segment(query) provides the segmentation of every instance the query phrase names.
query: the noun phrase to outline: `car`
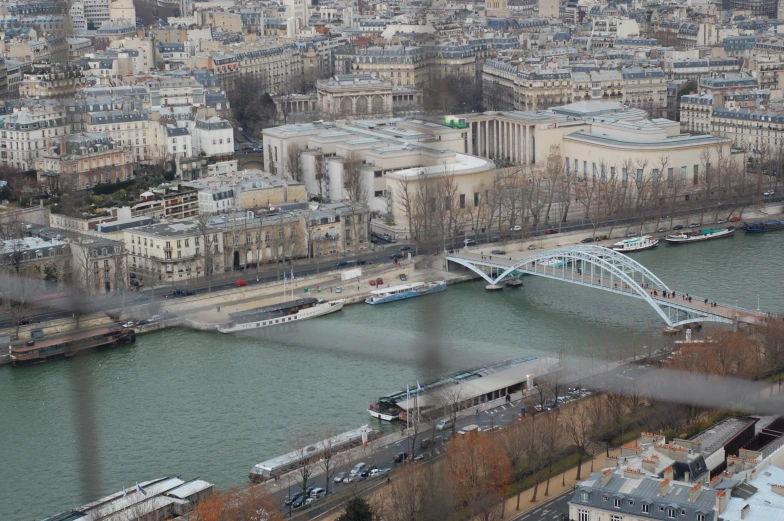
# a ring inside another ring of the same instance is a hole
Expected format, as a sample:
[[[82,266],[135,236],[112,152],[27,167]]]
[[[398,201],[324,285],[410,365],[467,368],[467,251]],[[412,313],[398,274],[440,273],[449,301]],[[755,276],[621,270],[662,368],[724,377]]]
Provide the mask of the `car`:
[[[464,244],[465,246],[474,245],[476,244],[476,241],[473,239],[468,238],[464,239]]]
[[[384,284],[384,282],[383,278],[379,277],[374,281],[376,282],[376,286],[379,287]]]
[[[546,235],[558,234],[558,230],[554,229],[547,229],[545,232]]]
[[[420,443],[420,447],[423,449],[427,449],[431,447],[434,441],[430,438],[424,438]]]
[[[304,495],[301,495],[301,496],[294,500],[291,504],[291,506],[295,509],[297,509],[303,506],[305,499],[306,499]]]
[[[290,499],[287,495],[284,499],[284,504],[286,505],[290,505],[295,501],[299,499],[303,496],[303,492],[296,492]]]
[[[376,468],[371,470],[370,475],[372,477],[389,473],[391,470],[391,468],[386,468],[380,469]]]
[[[448,433],[442,437],[442,439],[444,443],[448,442],[451,438],[452,437],[452,433]]]
[[[729,219],[730,222],[737,222],[741,221],[741,217],[737,216],[734,216]]]
[[[670,230],[666,227],[661,227],[656,231],[659,233],[664,233],[666,232]]]
[[[530,246],[529,244],[528,250],[535,250],[537,249],[536,245],[532,244]]]
[[[239,279],[235,282],[235,286],[238,287],[243,287],[248,285],[247,281],[240,279]]]
[[[403,281],[407,281],[407,275],[405,273],[401,273],[399,276],[400,280]]]
[[[406,452],[398,452],[400,453],[396,453],[393,457],[393,461],[396,463],[401,463],[407,460],[408,460],[409,454]]]
[[[419,454],[413,458],[413,461],[421,461],[425,459],[425,455],[423,454]]]
[[[352,266],[359,263],[357,262],[359,261],[349,260],[342,260],[337,263],[337,267],[341,267]]]
[[[723,224],[728,222],[728,219],[724,218],[723,218],[716,220],[716,224]]]
[[[701,226],[702,224],[703,223],[698,223],[694,222],[696,223],[689,223],[688,227],[694,229],[692,228],[697,228]]]
[[[365,265],[371,263],[370,261],[362,260],[358,260],[357,263],[357,265]]]
[[[363,462],[358,462],[352,469],[349,473],[349,476],[355,476],[359,474],[367,465],[367,464]]]
[[[582,239],[580,242],[585,244],[594,242],[594,238],[590,237],[589,237]]]
[[[510,228],[510,231],[514,232],[521,231],[522,229],[520,225],[515,225]]]
[[[369,285],[372,286],[376,286],[376,282],[375,279],[371,279],[370,281],[369,279]]]
[[[347,476],[348,476],[348,472],[340,472],[333,477],[333,483],[342,483]]]
[[[133,321],[129,321],[123,324],[122,325],[123,328],[132,328],[134,327],[134,323]]]
[[[308,497],[304,502],[305,505],[309,505],[318,499],[313,497]]]
[[[677,226],[673,226],[672,230],[676,231],[685,229],[683,225],[675,225]]]
[[[322,497],[326,495],[326,490],[323,488],[318,487],[311,490],[310,494],[309,494],[311,498],[318,498]]]
[[[342,293],[342,287],[335,287],[334,290],[335,293]]]
[[[411,250],[411,247],[409,246],[401,246],[396,250],[399,252],[403,252]]]
[[[402,257],[400,254],[396,253],[394,255],[393,253],[390,257],[393,261],[398,262]]]
[[[453,428],[453,423],[451,419],[446,418],[441,420],[437,423],[435,427],[436,431],[442,431]]]
[[[639,234],[637,232],[631,231],[626,234],[627,237],[635,237]]]
[[[766,190],[763,194],[763,196],[769,197],[775,195],[775,191],[773,190]]]
[[[492,253],[490,254],[497,255],[506,255],[506,252],[503,250],[494,250],[490,252]]]
[[[152,323],[157,322],[163,319],[163,316],[161,315],[157,315],[157,314],[152,316],[147,319],[147,323]]]
[[[490,239],[489,238],[490,242],[499,242],[500,240],[500,236],[498,235],[493,235]]]

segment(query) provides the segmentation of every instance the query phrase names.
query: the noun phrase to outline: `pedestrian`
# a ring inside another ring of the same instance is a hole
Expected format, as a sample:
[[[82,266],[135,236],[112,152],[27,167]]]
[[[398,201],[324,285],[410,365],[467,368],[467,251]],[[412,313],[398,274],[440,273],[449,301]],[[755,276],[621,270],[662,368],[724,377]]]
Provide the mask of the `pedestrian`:
[[[706,298],[705,297],[704,302],[707,306],[708,302],[708,299]]]
[[[691,304],[692,300],[692,297],[690,296],[689,295],[688,300]]]
[[[492,261],[492,256],[489,256],[489,260]]]

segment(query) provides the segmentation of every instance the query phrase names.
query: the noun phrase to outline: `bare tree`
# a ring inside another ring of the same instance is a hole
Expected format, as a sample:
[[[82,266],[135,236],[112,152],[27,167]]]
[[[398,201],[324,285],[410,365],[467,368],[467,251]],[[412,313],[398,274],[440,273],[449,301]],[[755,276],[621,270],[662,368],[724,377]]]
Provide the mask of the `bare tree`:
[[[581,478],[581,470],[583,461],[588,452],[587,452],[590,439],[592,423],[588,409],[585,404],[578,402],[567,408],[561,412],[560,418],[562,430],[570,444],[574,447],[578,457],[576,478],[579,482]]]
[[[334,458],[339,452],[339,450],[335,443],[335,437],[338,433],[338,430],[332,426],[327,426],[324,430],[323,435],[324,439],[320,444],[322,451],[319,463],[324,472],[326,485],[325,486],[326,493],[328,494],[332,476],[334,472]]]
[[[210,223],[208,215],[200,214],[194,218],[198,235],[195,240],[196,244],[196,257],[202,256],[202,267],[208,283],[208,293],[211,293],[212,282],[215,266],[215,257],[218,252],[218,248],[217,241],[213,239],[215,232]],[[203,254],[200,250],[199,239],[202,242]],[[153,278],[153,287],[156,282]]]
[[[315,438],[311,433],[303,432],[294,432],[288,438],[288,442],[297,460],[296,469],[295,469],[299,476],[299,483],[303,492],[306,491],[315,467],[319,463],[319,458],[316,454],[316,442]]]
[[[303,152],[299,145],[294,143],[288,145],[287,154],[287,160],[286,171],[293,181],[301,182],[303,178]]]
[[[465,407],[467,407],[467,398],[459,385],[453,385],[451,386],[444,386],[437,391],[436,399],[437,407],[450,422],[452,426],[451,429],[453,435],[455,434],[457,421],[459,416],[459,412]]]

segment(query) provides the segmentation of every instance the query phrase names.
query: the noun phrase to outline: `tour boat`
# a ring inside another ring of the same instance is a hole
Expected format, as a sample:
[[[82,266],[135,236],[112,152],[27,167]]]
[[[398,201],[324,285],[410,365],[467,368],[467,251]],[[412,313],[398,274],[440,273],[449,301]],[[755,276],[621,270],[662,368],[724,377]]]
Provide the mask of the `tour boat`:
[[[764,232],[780,230],[784,229],[784,221],[773,221],[759,222],[749,223],[751,224],[745,223],[743,224],[742,229],[746,231],[746,233],[764,233]]]
[[[564,266],[568,263],[565,258],[554,257],[539,263],[547,267],[560,268]]]
[[[627,239],[614,243],[612,247],[612,250],[624,253],[629,253],[651,249],[657,246],[660,240],[649,235]]]
[[[11,363],[15,367],[40,363],[60,358],[70,358],[80,351],[94,348],[111,347],[121,344],[135,343],[135,331],[131,328],[111,326],[101,328],[72,332],[67,334],[27,341],[24,345],[10,346],[9,351]]]
[[[446,290],[446,281],[435,281],[433,282],[413,282],[408,284],[382,289],[378,289],[371,291],[371,296],[366,299],[365,302],[373,305],[386,303],[421,296]]]
[[[732,237],[735,232],[735,227],[733,226],[719,228],[693,231],[682,231],[674,235],[666,235],[665,240],[671,244],[680,244],[704,241],[728,237]]]
[[[230,314],[231,323],[217,328],[220,333],[231,333],[295,322],[317,317],[339,311],[343,308],[344,300],[327,301],[317,298],[304,298]]]

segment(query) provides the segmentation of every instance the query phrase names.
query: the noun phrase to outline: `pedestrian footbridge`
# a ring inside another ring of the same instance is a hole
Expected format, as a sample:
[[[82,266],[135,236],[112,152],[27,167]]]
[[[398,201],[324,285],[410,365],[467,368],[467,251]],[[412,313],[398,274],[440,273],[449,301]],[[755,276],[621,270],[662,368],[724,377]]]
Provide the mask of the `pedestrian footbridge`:
[[[505,280],[528,274],[599,289],[617,294],[644,300],[655,310],[668,326],[673,327],[694,323],[710,322],[729,323],[741,322],[758,323],[764,319],[759,313],[722,304],[712,305],[710,301],[706,304],[705,299],[690,294],[691,299],[684,298],[685,293],[671,288],[647,268],[626,255],[602,246],[592,245],[575,245],[545,251],[535,252],[524,258],[513,258],[506,255],[486,255],[482,253],[462,252],[446,256],[449,262],[460,265],[473,271],[491,284],[499,284]]]

